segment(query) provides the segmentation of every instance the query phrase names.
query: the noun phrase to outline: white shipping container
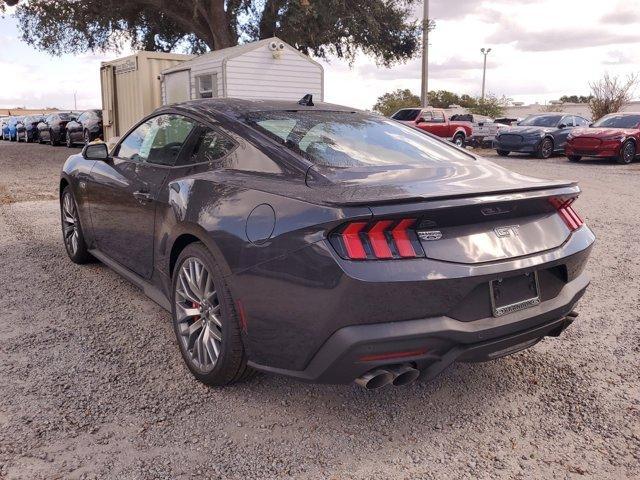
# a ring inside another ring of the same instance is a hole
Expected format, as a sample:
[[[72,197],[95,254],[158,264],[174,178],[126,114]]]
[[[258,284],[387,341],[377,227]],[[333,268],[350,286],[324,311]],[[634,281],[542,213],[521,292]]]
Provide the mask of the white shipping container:
[[[318,101],[324,101],[324,73],[322,65],[297,50],[280,39],[272,38],[207,53],[173,67],[167,69],[162,72],[162,101],[164,105],[203,98],[224,98],[298,100],[308,93],[313,94]]]

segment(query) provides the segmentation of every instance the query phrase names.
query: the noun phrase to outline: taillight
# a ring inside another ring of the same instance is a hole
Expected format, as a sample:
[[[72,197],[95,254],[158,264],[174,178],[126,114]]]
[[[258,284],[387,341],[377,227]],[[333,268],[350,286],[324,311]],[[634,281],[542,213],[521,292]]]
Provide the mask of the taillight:
[[[341,257],[352,260],[367,260],[413,258],[424,257],[424,252],[415,230],[416,219],[403,219],[397,220],[388,219],[369,222],[353,222],[342,226],[328,236],[331,243]]]
[[[574,231],[581,227],[585,223],[575,211],[572,206],[572,205],[576,198],[572,198],[565,200],[561,200],[557,198],[552,198],[551,202],[558,212],[558,213],[565,223],[570,230]]]

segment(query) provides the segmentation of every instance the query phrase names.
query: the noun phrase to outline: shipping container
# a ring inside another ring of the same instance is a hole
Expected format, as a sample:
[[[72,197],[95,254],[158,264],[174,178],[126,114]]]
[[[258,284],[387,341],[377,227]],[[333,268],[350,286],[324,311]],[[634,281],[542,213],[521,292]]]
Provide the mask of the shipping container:
[[[160,74],[163,70],[191,59],[194,56],[186,55],[144,51],[133,55],[102,63],[100,72],[101,80],[102,103],[105,141],[121,136],[141,118],[162,105]]]
[[[224,98],[298,100],[308,93],[313,94],[318,101],[324,101],[324,73],[322,65],[276,37],[268,39],[210,52],[164,70],[161,75],[162,83],[162,101],[164,105],[190,100],[205,98]]]

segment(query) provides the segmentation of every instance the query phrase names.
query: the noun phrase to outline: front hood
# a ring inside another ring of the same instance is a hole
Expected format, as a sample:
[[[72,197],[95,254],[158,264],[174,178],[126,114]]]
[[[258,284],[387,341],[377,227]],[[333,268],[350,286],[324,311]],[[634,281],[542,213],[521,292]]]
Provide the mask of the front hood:
[[[529,126],[515,126],[501,129],[501,134],[515,134],[525,136],[530,136],[543,134],[550,133],[558,129],[546,127]]]
[[[574,138],[579,137],[588,137],[601,139],[605,139],[618,137],[623,136],[630,136],[637,132],[633,129],[611,128],[582,128],[574,130],[571,134]]]
[[[365,203],[370,204],[414,200],[474,196],[492,193],[500,193],[561,187],[575,185],[571,182],[558,180],[543,180],[518,174],[482,158],[469,157],[469,161],[461,159],[419,167],[398,166],[337,168],[312,166],[307,174],[307,185],[318,192],[322,191],[327,200],[341,198],[353,203]]]

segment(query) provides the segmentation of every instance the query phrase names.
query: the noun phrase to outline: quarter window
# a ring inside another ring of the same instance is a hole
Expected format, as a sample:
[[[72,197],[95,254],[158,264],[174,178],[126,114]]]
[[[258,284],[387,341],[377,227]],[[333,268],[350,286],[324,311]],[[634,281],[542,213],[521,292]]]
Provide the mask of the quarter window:
[[[213,162],[227,156],[235,147],[235,143],[229,138],[217,131],[209,129],[204,129],[194,151],[191,157],[191,163],[198,163]]]

